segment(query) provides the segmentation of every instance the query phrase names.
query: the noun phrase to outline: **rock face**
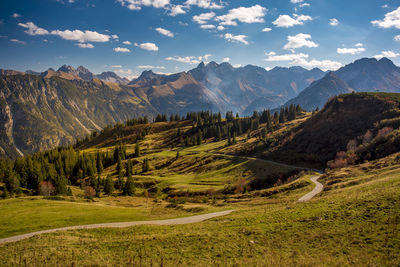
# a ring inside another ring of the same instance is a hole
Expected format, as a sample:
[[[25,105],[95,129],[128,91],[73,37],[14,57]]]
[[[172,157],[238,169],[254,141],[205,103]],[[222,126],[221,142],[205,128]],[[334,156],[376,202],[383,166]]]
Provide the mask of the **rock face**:
[[[299,104],[306,109],[311,110],[317,107],[321,108],[329,98],[336,95],[353,91],[358,92],[400,92],[400,68],[394,65],[392,61],[386,58],[378,60],[374,58],[363,58],[345,66],[332,73],[328,73],[325,77],[316,83],[312,84],[302,92],[295,98],[286,103],[285,105],[295,104]]]
[[[19,155],[52,148],[56,146],[70,144],[78,137],[82,137],[94,130],[99,130],[106,125],[124,121],[134,116],[153,115],[158,112],[150,104],[136,96],[130,87],[110,87],[101,81],[89,82],[78,80],[67,80],[56,76],[45,78],[35,75],[16,75],[8,76],[0,75],[0,151],[4,156],[15,157]]]
[[[100,74],[96,75],[97,78],[101,80],[106,82],[117,83],[125,85],[129,83],[129,80],[125,78],[122,78],[113,72],[109,72],[111,71],[107,72],[104,72]]]

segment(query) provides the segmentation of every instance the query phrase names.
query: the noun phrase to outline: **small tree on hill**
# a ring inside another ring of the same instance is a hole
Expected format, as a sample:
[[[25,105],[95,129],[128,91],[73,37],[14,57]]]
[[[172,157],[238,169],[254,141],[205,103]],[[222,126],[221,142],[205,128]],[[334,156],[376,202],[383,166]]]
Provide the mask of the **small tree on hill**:
[[[105,194],[110,195],[112,194],[115,189],[114,188],[114,183],[110,175],[108,175],[106,179],[105,186],[104,185],[104,190]]]
[[[140,157],[140,148],[138,143],[136,143],[135,146],[135,157]]]

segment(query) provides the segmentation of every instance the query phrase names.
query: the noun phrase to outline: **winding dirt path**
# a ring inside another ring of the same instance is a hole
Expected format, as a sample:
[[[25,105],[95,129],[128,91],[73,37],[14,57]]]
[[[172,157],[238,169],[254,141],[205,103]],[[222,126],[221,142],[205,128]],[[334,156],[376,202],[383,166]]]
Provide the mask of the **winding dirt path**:
[[[7,243],[15,242],[32,237],[38,235],[47,233],[51,233],[59,231],[74,230],[83,229],[106,228],[120,228],[141,225],[177,225],[195,223],[204,221],[213,218],[230,214],[234,210],[227,210],[223,211],[205,214],[188,217],[170,219],[162,220],[140,221],[127,222],[105,223],[97,224],[81,225],[50,229],[14,236],[6,238],[0,239],[0,245]]]
[[[310,192],[303,196],[297,201],[301,202],[305,202],[308,201],[314,197],[316,195],[320,193],[323,189],[323,185],[317,181],[321,176],[322,175],[316,175],[318,176],[313,176],[309,179],[314,183],[315,183],[316,187]]]
[[[223,211],[187,217],[179,218],[162,220],[140,221],[126,222],[104,223],[97,224],[81,225],[64,227],[45,230],[0,239],[0,244],[15,242],[32,237],[37,235],[56,232],[59,231],[102,228],[120,228],[141,225],[177,225],[201,222],[213,218],[230,214],[234,210]],[[250,160],[257,160],[285,167],[315,171],[322,174],[323,172],[319,170],[300,167],[276,162],[268,160],[251,157],[230,155],[229,154],[202,152],[203,153],[234,158],[233,157]],[[323,185],[317,181],[322,175],[311,176],[310,180],[317,185],[312,191],[301,197],[298,201],[303,202],[308,201],[323,190]],[[198,152],[191,151],[191,152],[198,153]]]

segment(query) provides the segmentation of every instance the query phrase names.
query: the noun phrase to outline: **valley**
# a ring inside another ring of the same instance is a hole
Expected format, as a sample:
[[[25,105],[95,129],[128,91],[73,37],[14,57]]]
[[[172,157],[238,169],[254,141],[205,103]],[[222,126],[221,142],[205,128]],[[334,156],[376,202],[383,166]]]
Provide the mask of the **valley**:
[[[7,199],[0,201],[0,208],[5,211],[0,217],[1,239],[35,232],[66,227],[65,231],[49,232],[1,245],[0,259],[7,265],[38,265],[42,264],[59,265],[66,260],[78,265],[173,265],[177,262],[186,266],[196,260],[198,266],[219,265],[299,265],[348,264],[367,265],[372,262],[381,265],[395,265],[399,263],[396,251],[400,250],[399,233],[399,171],[398,124],[400,101],[397,93],[353,93],[332,98],[321,111],[307,112],[293,106],[281,112],[281,118],[267,110],[249,117],[236,117],[229,112],[222,118],[218,113],[202,112],[190,112],[184,117],[159,115],[153,124],[140,117],[96,132],[69,147],[60,148],[17,159],[11,173],[7,173],[8,160],[1,161],[2,179],[0,190]],[[23,166],[39,166],[46,162],[35,175]],[[324,144],[324,150],[313,151],[309,144]],[[55,191],[49,191],[48,183],[43,182],[43,178],[53,182]],[[107,228],[107,223],[121,223],[122,228]],[[367,120],[359,121],[367,114],[375,114]],[[19,177],[19,187],[15,183],[12,177]],[[30,183],[39,183],[39,192]],[[325,169],[323,174],[316,173],[317,169]],[[194,218],[208,218],[205,222]],[[214,213],[223,215],[212,218]]]

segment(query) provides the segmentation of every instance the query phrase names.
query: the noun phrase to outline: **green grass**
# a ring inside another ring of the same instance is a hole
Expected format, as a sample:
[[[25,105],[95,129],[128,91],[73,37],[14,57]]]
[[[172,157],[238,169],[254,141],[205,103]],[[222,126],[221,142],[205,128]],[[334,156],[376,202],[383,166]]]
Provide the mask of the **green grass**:
[[[135,221],[140,220],[161,219],[184,216],[190,216],[194,213],[188,213],[183,210],[171,209],[166,209],[164,205],[156,205],[150,200],[147,202],[144,200],[132,203],[128,197],[121,197],[119,198],[102,200],[101,202],[92,203],[48,200],[40,198],[21,198],[2,200],[0,202],[0,238],[7,237],[30,232],[67,226],[111,222]],[[122,207],[124,205],[131,207]],[[210,210],[216,210],[211,208]]]
[[[233,196],[225,202],[236,210],[232,214],[196,224],[173,226],[142,226],[120,229],[100,229],[67,231],[38,236],[15,243],[1,246],[0,261],[5,266],[24,264],[35,266],[42,265],[63,265],[67,262],[74,265],[125,266],[129,265],[148,266],[153,265],[174,266],[178,265],[213,266],[221,265],[258,266],[398,266],[400,262],[400,167],[394,157],[385,161],[365,164],[357,167],[328,172],[327,176],[321,179],[325,185],[336,180],[322,193],[308,203],[295,202],[299,197],[313,188],[311,184],[291,190],[283,190],[271,197]],[[299,180],[292,183],[303,182]]]

